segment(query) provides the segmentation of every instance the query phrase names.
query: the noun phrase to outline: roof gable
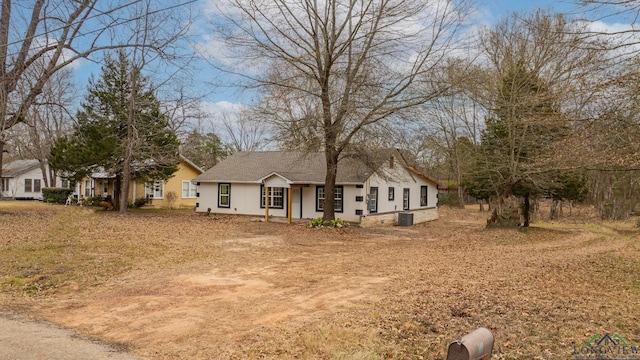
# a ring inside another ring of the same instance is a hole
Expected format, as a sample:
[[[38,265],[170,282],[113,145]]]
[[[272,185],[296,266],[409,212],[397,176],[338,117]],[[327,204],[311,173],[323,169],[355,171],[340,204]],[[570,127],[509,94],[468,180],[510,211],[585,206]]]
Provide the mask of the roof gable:
[[[16,160],[6,164],[2,168],[2,177],[9,178],[15,177],[22,174],[37,168],[39,168],[40,164],[39,160],[35,159],[29,159],[27,160]]]

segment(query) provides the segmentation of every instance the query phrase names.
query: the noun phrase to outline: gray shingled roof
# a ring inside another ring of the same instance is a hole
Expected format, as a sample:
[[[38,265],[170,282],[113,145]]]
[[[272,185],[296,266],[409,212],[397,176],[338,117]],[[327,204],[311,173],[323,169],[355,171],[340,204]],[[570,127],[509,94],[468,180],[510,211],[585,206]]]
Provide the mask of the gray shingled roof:
[[[39,167],[39,161],[36,159],[31,159],[27,160],[16,160],[9,163],[3,165],[2,170],[2,177],[9,178],[15,177],[23,173],[25,173],[31,170]]]
[[[241,182],[254,183],[272,173],[276,173],[295,183],[304,184],[321,184],[325,183],[326,167],[325,153],[319,152],[307,153],[301,152],[265,151],[263,152],[239,152],[232,155],[194,179],[194,181],[209,182]],[[359,161],[347,157],[339,162],[336,184],[363,183],[373,172],[370,167]]]

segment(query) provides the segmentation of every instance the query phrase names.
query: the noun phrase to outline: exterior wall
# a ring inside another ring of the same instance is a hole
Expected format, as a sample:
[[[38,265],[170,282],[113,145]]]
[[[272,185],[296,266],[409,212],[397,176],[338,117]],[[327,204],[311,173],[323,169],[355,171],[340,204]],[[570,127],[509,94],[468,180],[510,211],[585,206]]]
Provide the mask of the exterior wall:
[[[363,218],[359,225],[363,227],[384,226],[388,226],[397,225],[399,211],[394,213],[374,214]],[[408,211],[413,214],[413,223],[417,224],[438,219],[438,213],[437,208],[427,208],[423,209]]]
[[[195,208],[197,197],[183,196],[182,187],[183,181],[190,181],[201,174],[199,171],[182,160],[178,165],[178,170],[164,183],[163,198],[153,198],[152,201],[145,206],[153,208]],[[137,182],[129,186],[129,192],[128,197],[130,203],[136,199],[145,197],[145,183]],[[168,193],[172,192],[176,195],[174,203],[170,203]]]
[[[2,192],[2,197],[22,199],[42,199],[42,194],[41,190],[37,192],[33,191],[33,180],[39,180],[41,189],[44,187],[44,182],[42,172],[39,168],[35,168],[10,179],[9,177],[9,186],[7,190]],[[32,188],[30,192],[25,191],[25,179],[31,179]],[[60,183],[58,178],[58,184]]]
[[[372,212],[369,208],[365,211],[361,221],[361,226],[388,225],[392,225],[397,224],[398,212],[409,212],[413,213],[413,220],[414,224],[434,220],[438,218],[437,206],[437,185],[417,175],[410,172],[401,165],[396,165],[391,169],[388,164],[381,170],[381,174],[373,174],[369,179],[365,185],[367,193],[367,200],[370,196],[372,187],[377,187],[378,191],[377,212]],[[421,193],[421,188],[427,185],[427,201],[426,206],[422,206],[420,201]],[[404,209],[404,189],[409,189],[409,210]],[[394,187],[394,195],[393,200],[389,200],[389,188]]]
[[[229,214],[236,214],[260,216],[265,216],[265,209],[260,207],[260,184],[243,184],[235,183],[231,184],[231,191],[230,208],[218,207],[218,183],[200,183],[199,190],[198,206],[195,212],[206,212],[210,208],[212,213]],[[345,185],[343,189],[343,212],[336,212],[336,217],[347,221],[356,222],[360,222],[360,216],[355,214],[355,209],[365,209],[365,201],[357,203],[354,201],[357,194],[363,196],[365,190],[356,188],[355,185]],[[323,216],[322,211],[316,211],[316,185],[304,186],[299,186],[293,185],[292,192],[299,192],[302,188],[302,216],[292,216],[293,219],[311,219]],[[269,215],[279,217],[287,217],[288,189],[285,187],[284,196],[284,209],[269,208]],[[296,209],[291,214],[298,214],[300,210]]]
[[[198,206],[195,212],[206,212],[210,208],[212,213],[227,214],[236,214],[247,215],[264,216],[266,210],[260,207],[261,199],[260,184],[250,184],[232,183],[230,189],[230,207],[219,207],[219,202],[218,193],[219,183],[208,183],[200,183],[199,189]],[[284,191],[284,204],[283,209],[269,208],[269,216],[286,217],[286,212],[288,191]]]
[[[358,209],[362,210],[366,209],[366,204],[364,194],[364,188],[358,188],[354,185],[343,185],[343,212],[335,212],[335,217],[344,220],[352,222],[360,222],[360,215],[356,215],[356,210]],[[303,218],[308,219],[318,218],[323,216],[323,211],[316,211],[316,188],[323,185],[311,185],[311,186],[303,188]],[[356,202],[356,196],[363,196],[363,202]]]

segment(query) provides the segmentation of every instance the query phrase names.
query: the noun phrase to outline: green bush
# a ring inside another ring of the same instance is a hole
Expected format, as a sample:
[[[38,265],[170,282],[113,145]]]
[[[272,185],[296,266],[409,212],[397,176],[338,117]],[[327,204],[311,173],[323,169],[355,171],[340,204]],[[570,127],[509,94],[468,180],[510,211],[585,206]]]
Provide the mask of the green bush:
[[[133,206],[135,208],[139,208],[147,204],[148,203],[148,199],[145,197],[142,197],[138,198],[134,201]]]
[[[333,220],[328,221],[324,221],[322,217],[321,217],[314,219],[309,222],[309,227],[315,228],[324,227],[324,226],[336,228],[341,228],[349,226],[349,222],[338,218]]]
[[[73,189],[65,188],[42,188],[43,197],[43,201],[47,203],[52,203],[65,204],[68,197],[73,193]]]

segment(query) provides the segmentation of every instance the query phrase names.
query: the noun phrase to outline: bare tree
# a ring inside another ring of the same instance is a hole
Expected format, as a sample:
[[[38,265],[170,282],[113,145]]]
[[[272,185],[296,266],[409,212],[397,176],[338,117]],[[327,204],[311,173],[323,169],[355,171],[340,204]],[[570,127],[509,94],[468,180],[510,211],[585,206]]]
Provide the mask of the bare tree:
[[[18,124],[28,122],[28,111],[43,91],[45,85],[54,74],[79,59],[89,58],[92,54],[115,48],[127,48],[154,45],[129,42],[122,42],[115,39],[121,33],[124,26],[139,18],[139,14],[130,11],[131,7],[141,1],[57,0],[34,0],[30,7],[14,6],[13,0],[3,0],[0,9],[0,166],[1,169],[3,149],[7,139],[6,130]],[[17,91],[20,83],[25,82],[28,77],[31,81],[27,92],[21,93]],[[157,11],[183,6],[185,2],[177,5],[169,5]],[[194,2],[189,0],[186,4]]]
[[[7,144],[10,153],[14,153],[21,158],[33,158],[39,160],[44,182],[44,187],[57,187],[55,171],[46,165],[50,149],[55,140],[70,133],[73,124],[72,116],[68,111],[75,103],[74,99],[75,91],[72,81],[72,73],[67,69],[63,69],[52,76],[50,80],[44,85],[43,90],[25,116],[27,121],[21,123],[6,131],[9,140]],[[19,92],[24,93],[29,91],[31,81],[35,81],[35,76],[27,76],[22,84],[21,82]]]
[[[319,0],[276,1],[230,0],[218,7],[225,19],[218,23],[222,26],[232,24],[224,40],[235,52],[236,59],[256,70],[243,75],[268,90],[267,95],[289,93],[293,99],[302,99],[301,108],[311,101],[313,111],[304,113],[297,108],[286,108],[282,111],[295,117],[286,120],[287,127],[297,123],[302,131],[312,134],[319,128],[319,139],[326,161],[325,195],[329,200],[334,197],[338,162],[353,150],[352,142],[364,129],[389,120],[396,114],[437,97],[443,92],[443,86],[438,81],[439,65],[453,49],[456,33],[469,7],[469,2],[462,0],[388,0],[384,1],[366,0]],[[333,206],[324,206],[323,219],[328,220],[335,218]],[[297,114],[304,114],[303,118],[296,118]]]
[[[223,132],[226,136],[227,140],[227,146],[230,153],[242,151],[255,151],[261,149],[269,143],[268,136],[268,128],[262,118],[249,109],[244,109],[239,113],[237,117],[232,118],[229,114],[223,114],[222,123]]]

